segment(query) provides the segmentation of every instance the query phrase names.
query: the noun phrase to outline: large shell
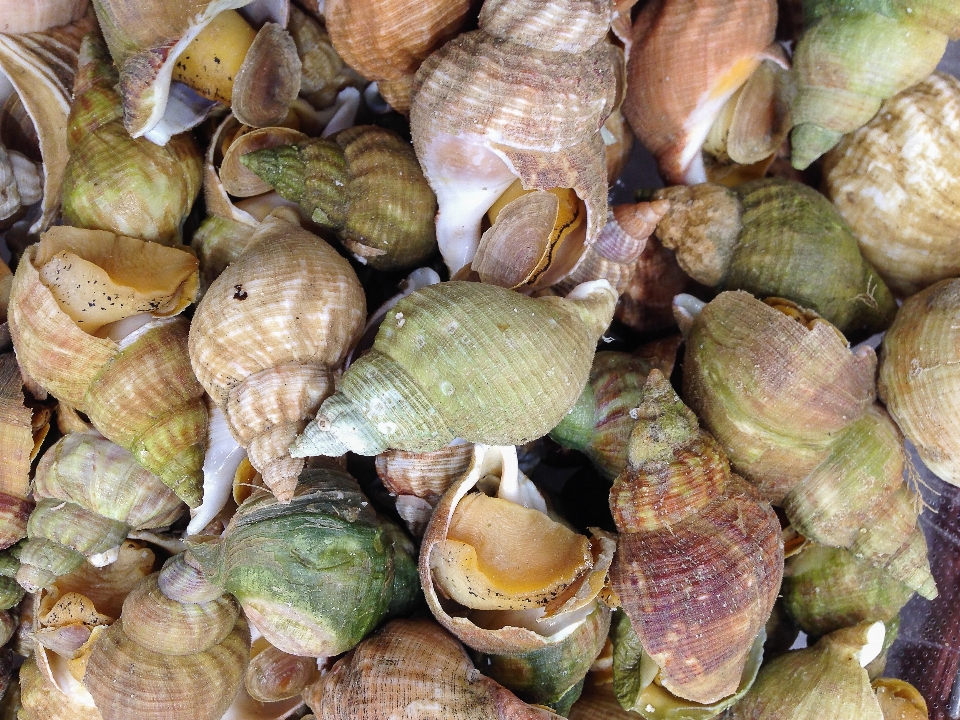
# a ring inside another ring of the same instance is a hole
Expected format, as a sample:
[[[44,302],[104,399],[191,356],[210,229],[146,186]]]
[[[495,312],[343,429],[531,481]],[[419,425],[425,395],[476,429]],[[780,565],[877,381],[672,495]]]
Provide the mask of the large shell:
[[[943,54],[949,38],[960,39],[960,5],[935,2],[914,3],[909,0],[894,0],[881,7],[865,2],[850,3],[833,0],[805,7],[806,29],[798,44],[793,58],[798,93],[792,108],[794,128],[791,134],[792,162],[795,168],[804,169],[825,152],[834,147],[844,134],[860,128],[875,115],[884,100],[920,81],[935,69]]]
[[[469,0],[392,0],[388,3],[369,0],[329,0],[325,4],[325,19],[330,38],[339,55],[355,70],[368,79],[379,81],[380,89],[398,87],[399,93],[384,92],[386,99],[398,112],[409,112],[410,81],[424,59],[459,32],[473,3]]]
[[[581,284],[564,299],[553,297],[533,299],[495,286],[468,282],[448,282],[425,287],[404,298],[392,309],[381,326],[372,350],[351,365],[343,376],[337,393],[324,402],[317,416],[291,449],[294,456],[342,454],[348,450],[372,456],[390,448],[418,451],[437,451],[458,436],[471,442],[521,444],[542,436],[558,423],[575,402],[587,380],[595,345],[611,318],[616,296],[606,281]]]
[[[157,475],[191,506],[198,505],[207,414],[201,398],[203,390],[192,374],[187,353],[187,319],[173,317],[191,302],[197,289],[196,259],[186,252],[105,232],[59,227],[47,232],[39,244],[28,247],[15,275],[10,307],[10,328],[21,367],[37,384],[85,415],[107,437],[131,452],[140,464]],[[101,336],[109,332],[119,340]]]
[[[146,136],[159,144],[164,144],[174,135],[199,123],[215,105],[181,83],[171,83],[175,62],[190,43],[217,15],[226,10],[243,8],[247,18],[258,26],[268,19],[265,39],[282,31],[288,19],[289,3],[264,0],[193,0],[183,3],[145,3],[132,0],[94,0],[94,7],[112,56],[120,72],[120,91],[123,97],[125,126],[132,137]],[[258,71],[270,65],[250,51],[251,68],[246,61],[235,79],[237,85],[244,81],[240,74],[247,69],[247,80],[255,82],[266,79]],[[273,77],[277,84],[286,87],[285,76],[292,75],[292,68],[284,61],[276,71],[283,77]],[[293,41],[287,36],[295,62],[298,88],[300,68]],[[288,54],[277,52],[275,57],[287,60]],[[275,43],[262,43],[266,50]],[[287,102],[297,96],[295,91]]]
[[[364,293],[350,265],[323,240],[302,228],[289,215],[277,210],[258,227],[241,257],[230,265],[211,285],[197,309],[190,330],[190,358],[199,381],[222,410],[233,435],[248,452],[250,460],[279,498],[289,500],[304,462],[288,457],[287,449],[333,389],[334,374],[362,330],[366,312]]]
[[[144,720],[219,720],[230,705],[240,687],[249,659],[250,633],[246,620],[234,600],[225,596],[205,602],[197,603],[172,599],[162,590],[158,579],[161,573],[155,573],[144,580],[125,600],[121,616],[94,645],[83,680],[105,720],[128,720],[131,716]]]
[[[524,189],[572,188],[587,207],[587,226],[583,246],[566,248],[554,261],[572,269],[585,247],[591,245],[606,219],[606,171],[601,126],[618,102],[618,84],[622,63],[621,51],[603,39],[609,26],[610,9],[605,1],[556,0],[545,7],[536,2],[486,3],[480,18],[480,30],[462,34],[428,57],[417,73],[410,113],[412,138],[419,160],[438,200],[437,239],[451,275],[472,261],[479,242],[482,217],[498,198],[519,176]]]
[[[328,657],[349,650],[388,615],[410,612],[418,601],[419,591],[412,545],[391,522],[379,518],[350,476],[335,470],[305,470],[290,502],[281,506],[270,493],[256,489],[237,511],[219,542],[193,546],[191,551],[211,581],[237,597],[251,623],[275,646],[289,654]]]
[[[304,697],[318,720],[338,720],[347,717],[357,720],[380,720],[412,714],[420,720],[557,720],[559,716],[548,710],[527,705],[507,690],[477,671],[459,643],[436,624],[427,620],[396,620],[340,660],[329,673],[305,691]]]
[[[30,226],[30,233],[40,233],[52,224],[59,210],[64,170],[68,159],[67,140],[67,121],[78,58],[78,52],[83,36],[94,28],[93,19],[86,15],[72,24],[26,35],[0,35],[0,101],[5,101],[13,92],[18,96],[34,127],[43,163],[44,181],[40,216]]]
[[[148,529],[170,525],[186,510],[179,498],[155,476],[141,467],[129,452],[96,435],[71,433],[60,440],[46,452],[39,462],[34,483],[34,495],[39,503],[28,524],[29,541],[23,547],[17,581],[32,591],[48,586],[57,576],[76,569],[83,561],[97,555],[107,555],[120,545],[131,529]]]
[[[91,34],[86,37],[80,51],[80,66],[74,88],[74,101],[68,123],[68,147],[71,155],[64,171],[63,210],[65,224],[92,229],[108,230],[118,234],[169,244],[178,243],[181,227],[199,192],[201,184],[201,152],[190,134],[179,135],[162,148],[144,139],[131,139],[121,122],[121,98],[115,87],[118,78],[104,43]]]
[[[773,178],[746,183],[731,189],[705,183],[694,187],[676,187],[658,191],[655,196],[671,201],[670,209],[657,226],[656,236],[668,248],[675,250],[680,267],[697,282],[722,289],[745,290],[759,297],[779,296],[816,311],[849,337],[867,337],[884,329],[891,322],[897,306],[885,284],[859,253],[855,236],[832,204],[818,192],[800,183]]]
[[[647,379],[642,402],[637,409],[638,421],[630,436],[627,467],[611,489],[610,506],[620,534],[617,561],[611,572],[611,583],[647,652],[660,668],[662,685],[678,696],[708,705],[736,692],[752,645],[769,617],[778,593],[783,571],[783,548],[779,522],[770,505],[759,501],[749,487],[732,474],[720,448],[710,435],[700,430],[694,414],[683,405],[661,372],[653,369]]]
[[[887,101],[873,119],[863,127],[847,136],[825,157],[824,174],[827,193],[856,234],[864,255],[897,294],[907,297],[939,280],[960,275],[960,204],[954,200],[960,196],[960,80],[941,73],[936,73]]]
[[[947,278],[908,299],[901,308],[882,345],[879,387],[881,398],[905,435],[915,444],[924,463],[942,479],[955,485],[960,485],[960,434],[953,419],[960,399],[960,373],[956,372],[958,357],[958,340],[957,313],[960,306],[960,280]]]
[[[701,151],[704,140],[725,103],[760,64],[773,40],[776,23],[776,1],[728,0],[724,2],[687,2],[683,0],[658,0],[647,5],[634,22],[628,65],[628,82],[623,111],[638,138],[657,158],[662,173],[670,183],[698,183],[706,180]]]
[[[903,476],[905,461],[901,435],[885,411],[874,400],[875,355],[868,346],[853,354],[839,332],[817,316],[781,299],[763,303],[744,293],[726,292],[701,309],[688,329],[683,386],[687,400],[724,448],[735,470],[756,486],[764,497],[784,507],[788,518],[802,534],[820,543],[848,548],[929,598],[937,595],[926,557],[926,548]],[[729,384],[728,377],[738,377],[737,384]]]

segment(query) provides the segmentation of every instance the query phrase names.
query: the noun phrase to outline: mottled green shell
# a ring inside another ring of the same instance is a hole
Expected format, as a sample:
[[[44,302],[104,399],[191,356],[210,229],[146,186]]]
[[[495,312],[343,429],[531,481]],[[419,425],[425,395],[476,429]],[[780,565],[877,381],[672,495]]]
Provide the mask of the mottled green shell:
[[[298,203],[315,222],[333,229],[347,248],[364,262],[379,270],[394,270],[414,267],[428,258],[436,249],[435,217],[437,210],[436,198],[425,178],[411,146],[395,133],[375,126],[359,126],[339,132],[327,139],[314,139],[295,145],[260,150],[243,156],[240,161],[272,186],[285,198]]]
[[[119,79],[103,41],[91,34],[85,38],[80,51],[80,66],[74,90],[76,94],[68,122],[67,136],[70,155],[65,168],[62,207],[65,224],[77,227],[112,231],[122,235],[171,244],[179,241],[180,228],[200,190],[202,161],[200,150],[189,133],[178,134],[162,147],[143,138],[131,138],[122,124],[122,100],[115,87]]]
[[[714,703],[705,705],[680,698],[654,682],[659,670],[655,662],[644,650],[639,638],[625,613],[618,611],[614,616],[611,638],[614,646],[613,661],[613,683],[614,691],[622,707],[648,720],[708,720],[717,716],[740,699],[750,688],[757,676],[763,657],[763,649],[766,633],[762,630],[752,645],[736,692]]]
[[[913,590],[889,575],[859,560],[846,550],[813,544],[786,561],[783,583],[781,591],[785,607],[801,629],[810,635],[818,636],[863,622],[888,621],[895,617],[913,594]]]
[[[409,613],[421,599],[414,547],[402,532],[376,514],[352,477],[339,471],[304,470],[290,504],[280,504],[270,492],[257,491],[239,507],[220,542],[192,547],[191,551],[210,580],[238,598],[249,620],[273,645],[291,654],[310,656],[332,656],[349,650],[389,615]]]
[[[604,645],[610,626],[611,611],[600,602],[575,631],[561,640],[539,649],[514,655],[490,655],[475,653],[476,666],[486,675],[511,690],[525,702],[547,706],[565,716],[580,694],[585,676]]]
[[[372,349],[344,373],[338,392],[324,402],[316,419],[292,447],[293,456],[340,455],[348,450],[371,456],[391,448],[419,452],[437,451],[455,438],[492,445],[519,445],[540,437],[555,427],[574,404],[587,382],[597,340],[612,318],[616,295],[605,281],[585,285],[575,300],[547,297],[534,299],[493,285],[463,282],[440,283],[416,291],[399,302],[383,321]]]
[[[13,607],[19,603],[25,593],[24,589],[18,584],[14,578],[20,566],[19,558],[22,546],[22,542],[0,552],[0,610],[6,610]],[[4,633],[0,630],[0,640]],[[1,627],[4,622],[0,622]]]
[[[807,29],[797,45],[793,63],[798,92],[792,108],[794,127],[791,137],[793,165],[802,170],[839,142],[842,136],[864,125],[875,115],[883,101],[921,80],[935,69],[944,52],[948,39],[960,37],[960,5],[953,0],[804,0]]]
[[[823,195],[804,185],[780,179],[766,179],[744,184],[735,189],[742,203],[742,229],[721,289],[745,290],[760,298],[775,296],[789,299],[805,308],[814,310],[848,336],[865,337],[885,329],[892,321],[897,308],[894,298],[881,278],[862,256],[856,238],[835,207]]]

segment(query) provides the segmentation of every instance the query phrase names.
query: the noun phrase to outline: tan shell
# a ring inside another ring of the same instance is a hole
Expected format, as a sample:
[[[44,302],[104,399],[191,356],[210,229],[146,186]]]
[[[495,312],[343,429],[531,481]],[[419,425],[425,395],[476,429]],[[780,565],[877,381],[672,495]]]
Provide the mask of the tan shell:
[[[242,256],[212,283],[196,311],[190,330],[190,358],[199,381],[224,413],[232,434],[248,453],[251,464],[263,475],[266,483],[281,500],[289,500],[305,461],[288,456],[288,447],[334,389],[334,374],[362,330],[367,310],[362,289],[350,265],[320,238],[299,227],[292,212],[279,210],[270,215],[256,230]]]
[[[224,152],[219,174],[224,190],[232,196],[246,198],[270,192],[273,188],[244,166],[239,159],[242,155],[261,149],[296,143],[307,138],[305,134],[293,129],[284,127],[253,128],[246,126],[241,128]]]
[[[519,177],[525,189],[572,188],[587,207],[586,247],[592,244],[606,219],[606,173],[604,143],[599,130],[617,104],[622,68],[622,51],[603,39],[609,24],[609,6],[599,0],[588,2],[514,3],[485,5],[480,30],[462,34],[429,57],[417,72],[410,114],[412,139],[425,174],[438,198],[437,238],[451,276],[472,260],[480,239],[480,222],[492,203]],[[529,14],[528,5],[544,10],[543,15]]]
[[[63,25],[69,24],[81,18],[86,12],[89,5],[89,0],[12,0],[4,0],[0,5],[0,34],[20,34],[38,32]]]
[[[700,149],[716,117],[725,103],[759,65],[773,41],[777,15],[777,4],[772,0],[728,0],[694,3],[683,0],[659,0],[646,5],[633,24],[632,43],[627,67],[628,81],[623,111],[638,138],[656,157],[662,173],[670,184],[705,182],[706,178]]]
[[[33,381],[87,416],[104,435],[133,453],[139,463],[156,474],[189,504],[199,504],[200,470],[206,426],[206,411],[201,400],[202,390],[190,371],[186,349],[187,319],[171,317],[152,318],[149,313],[136,312],[152,304],[158,296],[142,295],[138,288],[166,286],[167,300],[160,302],[154,313],[173,316],[193,300],[197,287],[196,260],[183,251],[109,233],[60,227],[52,229],[39,244],[28,247],[15,275],[10,308],[10,328],[20,364]],[[75,306],[93,300],[99,309],[111,309],[110,302],[121,302],[107,292],[99,293],[96,283],[85,285],[74,295],[55,296],[59,273],[72,271],[60,262],[69,256],[82,257],[87,250],[92,248],[91,271],[104,269],[95,263],[110,259],[100,280],[108,276],[122,292],[133,317],[103,326],[113,328],[120,340],[88,334],[63,308],[64,297]],[[188,260],[179,270],[160,271],[162,263]],[[129,260],[132,266],[121,268],[121,257]],[[147,268],[147,275],[137,275],[137,266]]]
[[[0,101],[4,100],[11,89],[17,94],[31,120],[38,138],[44,173],[43,197],[40,217],[33,222],[30,228],[30,233],[40,233],[51,225],[59,211],[64,170],[69,156],[67,148],[67,124],[80,44],[83,36],[95,27],[93,19],[88,15],[68,25],[41,32],[34,32],[24,35],[0,35]],[[0,12],[0,27],[8,16],[6,12]]]
[[[960,79],[941,73],[936,73],[885,102],[873,120],[844,138],[825,158],[824,175],[827,193],[857,236],[861,251],[895,293],[905,298],[937,281],[960,274],[960,190]]]
[[[473,461],[467,473],[449,488],[437,506],[423,539],[420,557],[420,576],[427,602],[436,619],[463,642],[478,652],[493,654],[508,654],[541,649],[556,641],[552,635],[568,626],[582,622],[605,585],[607,572],[613,559],[615,542],[609,534],[594,529],[589,544],[590,558],[581,571],[560,593],[535,604],[527,604],[529,621],[525,627],[495,621],[496,612],[486,614],[487,621],[478,619],[478,615],[455,603],[445,603],[440,600],[441,590],[435,582],[436,559],[444,548],[457,506],[479,483],[486,484],[508,478],[520,481],[520,487],[529,482],[518,473],[515,448],[475,445]],[[539,507],[541,512],[545,512],[544,500],[538,496],[532,499],[523,491],[526,507]],[[511,620],[523,614],[501,614]]]
[[[30,466],[34,451],[32,412],[24,405],[23,382],[15,356],[11,353],[0,354],[0,456],[3,460],[0,464],[0,542],[0,548],[8,547],[26,535],[26,523],[33,504],[28,499],[30,492]]]
[[[63,678],[62,685],[51,684],[38,667],[37,661],[32,657],[26,661],[20,670],[21,706],[17,716],[21,720],[103,720],[89,694],[77,680],[64,671],[57,674]],[[55,662],[57,669],[61,668],[63,662]]]
[[[304,691],[304,698],[318,720],[384,720],[405,715],[422,720],[546,720],[560,718],[548,710],[523,703],[509,691],[478,672],[459,643],[431,620],[395,620],[363,642],[338,662],[331,671]]]
[[[385,2],[374,0],[328,0],[325,5],[325,19],[330,38],[338,53],[349,66],[368,79],[389,82],[380,84],[382,94],[387,86],[394,91],[405,85],[407,92],[385,92],[384,97],[398,111],[405,112],[409,110],[410,81],[425,58],[457,34],[464,23],[472,3],[468,0],[392,0]]]

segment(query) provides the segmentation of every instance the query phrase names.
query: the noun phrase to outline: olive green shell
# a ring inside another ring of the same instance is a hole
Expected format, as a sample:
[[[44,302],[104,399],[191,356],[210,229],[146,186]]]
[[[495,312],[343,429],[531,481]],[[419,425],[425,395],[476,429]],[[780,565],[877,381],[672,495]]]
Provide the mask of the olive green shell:
[[[451,281],[420,289],[400,301],[382,323],[373,347],[343,374],[338,392],[324,402],[317,416],[291,448],[292,456],[341,455],[347,451],[373,456],[390,448],[420,452],[437,451],[457,437],[473,442],[494,445],[518,445],[539,438],[556,426],[577,400],[588,379],[596,343],[612,317],[617,296],[605,280],[581,285],[570,294],[577,299],[550,297],[533,299],[493,285]]]
[[[0,551],[0,610],[7,610],[17,605],[23,597],[25,591],[14,578],[20,566],[19,558],[23,541],[7,549]],[[1,640],[4,633],[0,633]]]
[[[673,205],[656,230],[663,245],[676,251],[679,264],[694,280],[724,290],[745,290],[759,298],[782,297],[815,311],[851,338],[867,337],[888,327],[896,312],[896,302],[882,279],[862,256],[855,236],[835,206],[820,193],[800,183],[774,178],[744,183],[732,189],[708,185],[660,190],[657,196],[671,200]]]
[[[65,224],[81,228],[107,230],[123,235],[168,244],[179,243],[180,228],[200,190],[202,161],[201,153],[190,133],[178,134],[162,147],[143,138],[131,138],[122,124],[122,100],[115,88],[118,78],[104,42],[92,34],[85,37],[80,50],[80,65],[74,90],[75,98],[68,121],[67,138],[70,155],[65,168],[62,209]]]
[[[781,591],[785,608],[801,629],[809,635],[818,636],[863,622],[888,621],[895,617],[914,593],[910,588],[881,570],[859,560],[846,549],[810,544],[799,553],[787,559]]]
[[[921,80],[935,69],[945,51],[948,39],[960,39],[960,5],[953,0],[804,0],[806,30],[799,42],[793,57],[794,74],[798,91],[792,109],[794,128],[791,135],[792,164],[802,170],[839,142],[842,136],[864,125],[875,115],[883,101]]]
[[[574,632],[559,641],[538,649],[512,655],[490,655],[474,652],[476,665],[483,673],[511,690],[525,702],[547,706],[566,717],[572,704],[578,699],[587,673],[603,647],[610,627],[611,611],[599,601],[586,619]]]
[[[291,502],[281,505],[271,493],[258,489],[240,506],[220,540],[190,548],[206,576],[238,599],[251,623],[278,649],[299,656],[334,656],[352,648],[389,615],[408,614],[421,598],[414,546],[397,527],[377,515],[351,476],[335,470],[309,469],[302,473]]]
[[[395,270],[414,267],[428,258],[437,248],[434,218],[437,211],[436,198],[425,178],[411,146],[395,133],[375,126],[358,126],[341,131],[326,139],[315,138],[299,144],[259,150],[242,156],[241,162],[276,189],[281,196],[298,204],[314,222],[333,230],[349,250],[362,261],[379,270]]]

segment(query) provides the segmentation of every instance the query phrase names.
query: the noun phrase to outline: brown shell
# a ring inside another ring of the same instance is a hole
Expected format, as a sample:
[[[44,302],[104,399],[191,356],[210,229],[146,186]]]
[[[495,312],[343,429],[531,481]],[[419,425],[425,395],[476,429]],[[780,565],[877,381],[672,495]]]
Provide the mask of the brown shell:
[[[660,684],[678,696],[704,704],[712,703],[737,691],[748,653],[771,613],[781,583],[784,561],[780,524],[771,506],[760,501],[748,485],[730,473],[724,453],[709,434],[698,429],[694,414],[682,404],[660,371],[654,369],[648,377],[636,427],[630,436],[629,466],[618,478],[610,494],[611,509],[620,532],[617,559],[611,571],[611,584],[645,649],[660,667]]]
[[[333,392],[334,374],[361,333],[366,313],[363,291],[350,265],[325,242],[299,226],[290,211],[277,210],[254,232],[244,253],[213,282],[198,307],[190,330],[190,357],[198,379],[224,413],[232,434],[247,451],[251,462],[279,498],[290,498],[305,461],[288,456],[288,447],[313,416],[326,396]]]
[[[435,623],[428,620],[395,620],[339,660],[332,670],[304,692],[304,698],[318,720],[378,720],[405,715],[423,720],[547,720],[561,717],[546,709],[528,705],[497,683],[478,672],[460,644]]]
[[[700,151],[704,140],[723,104],[759,64],[767,47],[773,42],[778,7],[774,0],[730,0],[710,3],[681,0],[657,0],[646,5],[634,22],[631,47],[627,65],[628,81],[623,111],[638,138],[656,157],[662,173],[670,184],[705,182],[705,178]]]
[[[436,503],[452,483],[461,477],[466,473],[473,458],[473,446],[469,443],[458,443],[434,452],[418,453],[399,450],[390,450],[375,457],[377,473],[387,490],[395,495],[412,495]]]
[[[633,274],[618,303],[615,315],[616,319],[635,330],[643,332],[663,329],[674,325],[672,310],[673,298],[687,289],[691,281],[681,268],[673,251],[664,247],[657,236],[649,237],[642,252],[636,262]]]

